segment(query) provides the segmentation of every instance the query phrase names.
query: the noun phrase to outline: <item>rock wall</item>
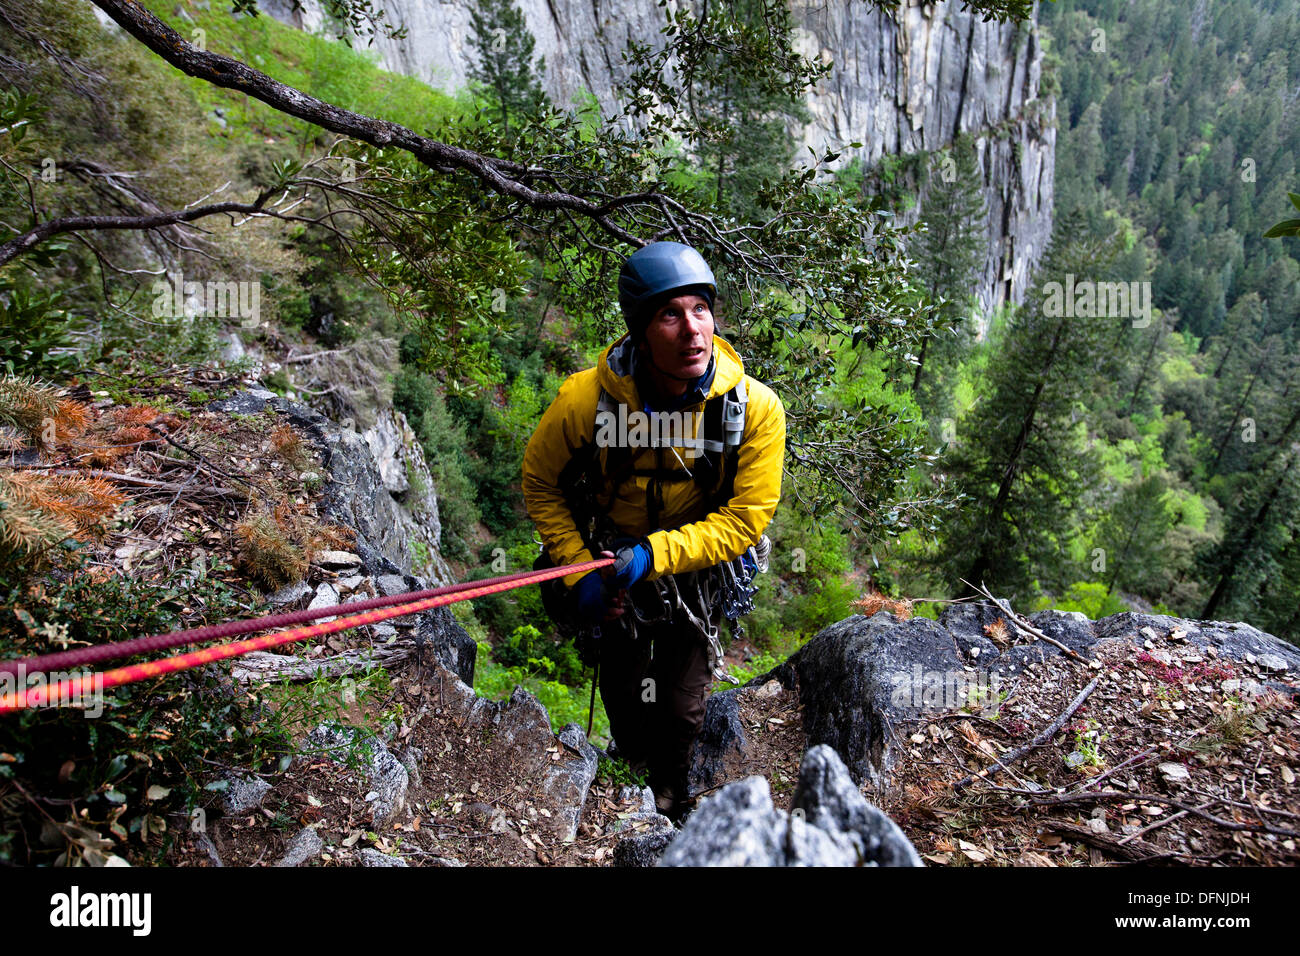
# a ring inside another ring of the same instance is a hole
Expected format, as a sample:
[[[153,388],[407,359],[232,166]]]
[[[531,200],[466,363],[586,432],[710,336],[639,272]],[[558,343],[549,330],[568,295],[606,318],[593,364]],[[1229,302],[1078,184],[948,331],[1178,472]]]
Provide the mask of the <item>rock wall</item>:
[[[988,212],[988,253],[978,291],[984,309],[1022,300],[1032,270],[1050,238],[1054,190],[1055,100],[1039,98],[1043,51],[1036,20],[1021,24],[986,23],[956,2],[923,3],[907,0],[897,13],[884,13],[864,0],[794,1],[799,43],[804,54],[833,61],[833,73],[807,97],[812,120],[803,131],[804,145],[819,151],[861,141],[861,150],[844,152],[842,163],[858,152],[868,164],[883,156],[938,150],[960,133],[976,136]],[[614,86],[623,75],[622,52],[629,39],[654,42],[664,18],[655,0],[519,1],[546,68],[543,84],[556,103],[569,103],[580,89],[590,91],[607,108],[614,102]],[[470,55],[469,0],[383,0],[389,18],[408,27],[402,41],[378,37],[373,45],[386,69],[417,77],[449,91],[464,88]],[[317,0],[304,0],[304,11],[294,14],[287,0],[261,0],[271,14],[305,29],[319,29],[323,18]]]
[[[411,508],[398,499],[385,476],[385,457],[376,455],[375,427],[359,434],[353,427],[342,427],[312,409],[257,387],[209,404],[211,410],[242,414],[260,414],[268,405],[313,442],[322,453],[324,489],[319,507],[321,515],[356,532],[355,555],[348,555],[356,581],[372,579],[382,593],[389,595],[451,583],[447,567],[438,551],[436,499],[430,484]],[[416,646],[431,648],[431,655],[466,681],[473,682],[476,644],[444,606],[406,619],[397,626],[413,628]],[[398,459],[414,472],[429,476],[420,446],[412,440],[396,453],[410,457]],[[293,584],[271,600],[282,607],[305,596],[305,589]],[[389,410],[395,428],[411,432],[402,415]],[[340,593],[333,589],[328,598],[316,594],[327,605],[339,603]],[[378,624],[384,633],[393,633],[393,625]]]

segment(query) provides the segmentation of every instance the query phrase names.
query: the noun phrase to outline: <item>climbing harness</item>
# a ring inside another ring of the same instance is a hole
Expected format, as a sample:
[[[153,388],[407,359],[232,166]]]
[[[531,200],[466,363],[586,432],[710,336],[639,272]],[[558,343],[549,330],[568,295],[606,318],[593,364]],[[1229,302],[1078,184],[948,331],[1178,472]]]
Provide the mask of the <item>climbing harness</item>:
[[[720,637],[720,626],[715,622],[714,610],[719,610],[735,634],[743,633],[739,618],[753,610],[757,587],[754,580],[756,573],[767,572],[771,541],[764,535],[757,544],[735,559],[701,570],[663,576],[652,581],[641,582],[628,592],[633,611],[619,619],[630,640],[636,640],[638,625],[655,625],[683,619],[708,646],[710,670],[714,679],[736,684],[740,682],[727,672]]]
[[[745,429],[748,395],[743,377],[731,390],[707,400],[695,435],[680,434],[666,442],[654,442],[647,446],[656,449],[657,468],[635,468],[635,450],[622,444],[606,447],[604,465],[595,438],[579,447],[559,475],[559,487],[578,529],[592,554],[617,550],[616,542],[624,537],[608,518],[608,507],[621,484],[630,476],[647,477],[646,502],[648,524],[659,526],[664,482],[695,481],[704,496],[703,513],[714,511],[732,497],[737,458]],[[639,626],[684,620],[708,646],[710,669],[715,679],[738,683],[726,670],[715,610],[720,610],[735,633],[743,632],[737,620],[754,608],[755,574],[767,570],[771,544],[766,535],[739,557],[707,569],[676,574],[638,583],[628,592],[632,610],[615,623],[633,641]],[[593,664],[598,658],[598,641],[580,619],[561,581],[543,585],[543,603],[561,633],[574,639],[584,663]],[[602,387],[596,405],[595,437],[603,426],[626,423],[627,411]],[[643,412],[651,417],[650,434],[659,439],[658,418],[673,412],[652,412],[647,406]],[[663,449],[672,450],[681,468],[663,467]],[[549,566],[549,556],[544,545],[535,567]],[[687,450],[690,464],[683,460],[679,449]]]

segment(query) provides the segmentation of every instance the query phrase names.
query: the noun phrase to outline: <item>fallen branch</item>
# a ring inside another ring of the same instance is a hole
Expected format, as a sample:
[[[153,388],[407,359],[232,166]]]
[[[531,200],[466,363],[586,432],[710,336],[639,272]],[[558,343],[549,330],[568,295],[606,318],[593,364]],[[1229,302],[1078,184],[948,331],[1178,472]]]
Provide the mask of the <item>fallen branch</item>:
[[[1021,631],[1033,638],[1044,641],[1056,647],[1073,659],[1082,663],[1088,662],[1073,650],[1042,632],[1021,615],[1011,609],[1008,603],[996,598],[982,583],[978,588],[963,579],[965,584],[982,595],[989,600]]]
[[[1192,792],[1197,795],[1209,797],[1226,805],[1242,809],[1253,809],[1259,812],[1268,813],[1292,819],[1300,819],[1300,814],[1293,813],[1261,805],[1253,801],[1248,804],[1230,800],[1221,796],[1217,796],[1193,789]]]
[[[203,486],[197,489],[189,488],[182,484],[160,481],[96,469],[88,469],[84,470],[60,468],[51,471],[52,474],[100,477],[111,480],[151,487],[161,490],[174,492],[183,490],[191,492],[210,493],[220,496],[246,500],[246,496],[235,491],[217,486]]]
[[[1053,832],[1067,836],[1077,842],[1083,843],[1131,862],[1145,862],[1160,854],[1143,850],[1139,847],[1126,844],[1140,834],[1135,834],[1118,841],[1103,833],[1097,833],[1086,827],[1064,821],[1048,821],[1044,826]]]
[[[1156,821],[1119,840],[1119,844],[1125,844],[1140,837],[1149,832],[1174,821],[1187,815],[1189,811],[1181,810],[1174,814]],[[1200,809],[1204,809],[1212,804],[1208,802],[1202,805]]]
[[[1132,763],[1141,761],[1150,757],[1156,753],[1157,748],[1153,747],[1141,753],[1132,757],[1128,758],[1109,770],[1094,777],[1090,777],[1082,782],[1082,787],[1085,788],[1096,786],[1103,780]]]
[[[1051,738],[1072,716],[1097,686],[1100,680],[1100,675],[1092,680],[1069,705],[1066,710],[1028,744],[1010,753],[1003,759],[996,759],[996,767],[988,767],[975,774],[971,774],[954,784],[954,789],[959,791],[967,787],[976,780],[984,778],[991,772],[999,768],[1010,773],[1008,765],[1016,762]]]
[[[1296,831],[1273,827],[1263,821],[1254,824],[1240,823],[1218,817],[1199,808],[1160,795],[1144,793],[1131,793],[1119,791],[1102,791],[1102,792],[1044,796],[1028,795],[1027,799],[1036,806],[1050,806],[1077,803],[1101,802],[1119,800],[1136,803],[1145,802],[1158,803],[1184,811],[1226,829],[1255,832],[1262,831],[1289,837],[1300,837],[1300,831]]]
[[[281,365],[312,361],[321,358],[332,355],[343,354],[352,350],[352,345],[339,349],[311,352],[299,355],[292,355],[280,360]]]
[[[179,450],[195,458],[213,473],[245,485],[254,490],[255,486],[245,478],[225,471],[217,467],[198,451],[179,442],[174,439],[155,423],[146,426],[161,437],[168,443]]]
[[[357,673],[364,673],[379,667],[389,667],[407,660],[414,650],[409,646],[381,647],[362,650],[350,650],[334,657],[315,659],[260,652],[253,652],[242,657],[232,668],[231,675],[237,682],[246,683],[261,681],[296,681],[311,680],[321,677],[335,678]],[[333,620],[326,617],[323,621]]]

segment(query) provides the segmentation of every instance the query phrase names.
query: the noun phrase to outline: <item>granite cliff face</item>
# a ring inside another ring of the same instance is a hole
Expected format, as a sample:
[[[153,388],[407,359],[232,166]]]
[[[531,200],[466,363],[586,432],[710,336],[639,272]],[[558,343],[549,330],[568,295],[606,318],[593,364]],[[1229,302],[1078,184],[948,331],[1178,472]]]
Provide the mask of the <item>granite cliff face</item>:
[[[988,213],[988,252],[978,292],[985,309],[1022,299],[1030,275],[1049,239],[1054,188],[1055,101],[1039,97],[1043,50],[1036,21],[1019,24],[985,23],[955,2],[922,3],[906,0],[896,13],[883,12],[864,0],[793,0],[802,52],[833,62],[833,72],[807,99],[812,119],[803,132],[805,144],[819,151],[861,141],[863,160],[941,149],[960,133],[976,136]],[[519,0],[546,67],[544,84],[555,102],[568,103],[579,90],[588,90],[608,107],[623,70],[622,52],[628,40],[655,41],[664,17],[655,0],[592,0],[580,3],[561,0]],[[409,28],[405,40],[376,39],[375,46],[385,67],[452,91],[465,85],[470,52],[469,0],[383,0],[389,18]],[[305,29],[318,29],[322,20],[318,0],[304,0],[304,11],[293,14],[288,0],[262,0],[269,13]]]

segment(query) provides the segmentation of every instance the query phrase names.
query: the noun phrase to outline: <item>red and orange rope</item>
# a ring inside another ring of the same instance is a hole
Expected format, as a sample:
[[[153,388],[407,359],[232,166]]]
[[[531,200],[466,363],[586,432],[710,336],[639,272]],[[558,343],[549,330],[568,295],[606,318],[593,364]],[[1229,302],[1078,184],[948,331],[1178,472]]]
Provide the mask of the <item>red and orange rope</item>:
[[[613,563],[612,559],[603,558],[594,561],[451,586],[418,600],[340,617],[334,621],[297,628],[194,651],[162,660],[130,665],[96,674],[17,691],[0,697],[0,714],[47,705],[50,701],[85,700],[91,694],[109,688],[185,670],[259,650],[263,650],[495,593],[572,574],[599,569]],[[244,631],[262,629],[288,614],[156,636],[169,639],[188,634],[180,643],[189,643],[201,638],[194,635],[239,624]],[[122,647],[151,640],[144,638],[111,647],[115,650],[103,657],[122,656],[133,651],[123,651]],[[347,610],[346,605],[317,610],[311,615],[317,617]],[[32,671],[49,669],[48,661],[63,655],[32,659],[43,666]],[[9,669],[25,670],[27,662],[5,662]],[[408,596],[400,596],[357,603],[371,605],[378,601],[392,602]],[[297,616],[309,612],[292,612]]]

